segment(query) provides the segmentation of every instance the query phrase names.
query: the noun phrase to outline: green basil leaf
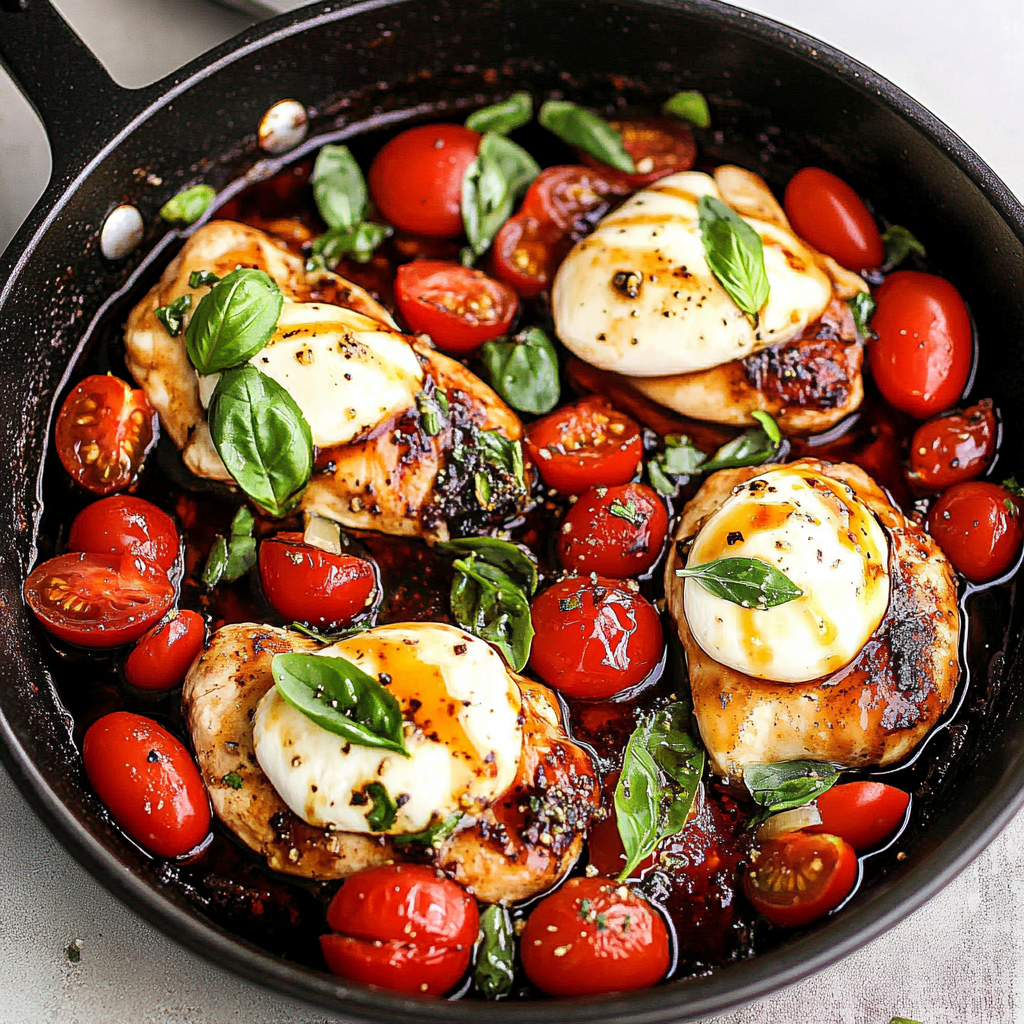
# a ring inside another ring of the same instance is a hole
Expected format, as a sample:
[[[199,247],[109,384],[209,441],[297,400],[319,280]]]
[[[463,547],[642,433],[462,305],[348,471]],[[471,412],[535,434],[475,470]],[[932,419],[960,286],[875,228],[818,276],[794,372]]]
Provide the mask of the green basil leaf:
[[[372,259],[375,251],[383,241],[394,232],[390,226],[374,222],[364,221],[350,229],[332,229],[313,240],[312,254],[306,263],[306,270],[312,272],[319,270],[333,270],[342,258],[349,258],[359,263],[367,263]]]
[[[227,582],[239,579],[255,566],[257,558],[256,540],[253,536],[254,518],[248,508],[242,506],[237,511],[232,522],[230,536],[227,543],[227,558],[222,579]]]
[[[209,422],[214,445],[233,479],[260,509],[275,517],[283,516],[297,505],[309,481],[313,465],[313,452],[310,428],[301,411],[286,390],[250,365],[224,372],[218,382],[209,406]]]
[[[779,445],[771,440],[763,426],[759,426],[740,435],[715,452],[711,459],[701,464],[699,469],[703,473],[710,473],[722,469],[762,465],[772,459],[779,449]]]
[[[527,92],[516,92],[504,101],[478,110],[469,115],[465,122],[465,127],[482,134],[489,132],[505,135],[529,123],[533,117],[533,97]]]
[[[507,996],[512,989],[514,978],[515,937],[510,913],[499,904],[491,904],[480,914],[480,927],[482,935],[474,957],[473,978],[474,988],[487,999],[494,1000]]]
[[[725,557],[690,568],[682,568],[674,570],[677,577],[694,579],[705,589],[714,595],[745,607],[761,610],[766,610],[798,599],[804,593],[787,576],[775,567],[758,558]]]
[[[441,553],[459,556],[475,555],[477,559],[503,570],[523,589],[531,596],[536,593],[538,582],[537,562],[531,552],[526,548],[511,542],[489,537],[478,537],[474,538],[463,538],[435,543],[434,550]]]
[[[449,406],[445,393],[434,385],[417,394],[416,403],[420,416],[420,424],[425,434],[429,436],[436,436],[442,431],[447,421]]]
[[[186,329],[186,345],[189,358],[201,375],[209,375],[242,365],[261,351],[274,333],[283,304],[283,296],[275,282],[264,271],[242,268],[231,272],[215,284],[200,301]]]
[[[207,211],[216,195],[216,190],[207,184],[199,184],[186,189],[179,193],[163,205],[159,212],[161,218],[167,222],[174,224],[191,225],[201,218]]]
[[[663,114],[681,119],[697,127],[705,129],[710,127],[711,121],[710,113],[707,101],[703,94],[696,90],[679,91],[671,97],[663,104],[661,109]]]
[[[877,302],[869,292],[860,291],[848,301],[855,323],[856,329],[862,340],[877,337],[870,327],[870,321],[877,308]]]
[[[378,782],[372,782],[363,788],[362,793],[370,799],[373,805],[371,810],[366,816],[366,820],[372,832],[382,832],[392,827],[396,819],[398,806],[395,801],[390,795],[384,785]]]
[[[202,583],[208,589],[212,589],[217,586],[223,576],[227,563],[228,556],[227,541],[222,535],[216,535],[202,573]]]
[[[463,817],[462,812],[454,812],[447,817],[432,824],[420,832],[395,835],[391,840],[397,845],[420,844],[428,847],[439,848],[445,840],[453,833]]]
[[[773,814],[808,804],[833,786],[841,774],[841,770],[827,763],[801,760],[769,764],[751,764],[744,767],[743,774],[744,782],[752,798],[763,810],[752,824],[756,824]]]
[[[677,486],[677,482],[667,476],[662,468],[657,456],[648,463],[647,467],[649,480],[653,488],[659,493],[665,496],[671,496],[675,494]]]
[[[638,529],[643,527],[647,523],[648,515],[637,508],[635,502],[631,498],[625,503],[618,499],[614,499],[609,506],[608,513],[622,519]]]
[[[234,790],[240,790],[243,786],[243,780],[238,772],[232,771],[223,776],[221,780],[224,783]]]
[[[885,261],[883,268],[887,271],[892,270],[903,262],[908,256],[912,254],[922,259],[926,258],[926,250],[922,243],[905,227],[898,225],[891,225],[882,235],[882,240],[885,246]]]
[[[739,308],[750,316],[756,328],[759,321],[759,312],[769,298],[769,282],[764,264],[763,244],[756,231],[729,206],[710,195],[702,195],[699,202],[699,219],[705,256],[715,277]]]
[[[782,438],[781,432],[777,423],[773,417],[767,412],[760,410],[754,410],[750,415],[759,422],[764,432],[768,439],[772,444],[777,446],[781,444]]]
[[[363,220],[368,202],[367,186],[362,171],[346,145],[325,145],[319,150],[310,180],[312,184],[315,202],[321,217],[329,228],[349,231]]]
[[[484,343],[481,352],[491,386],[515,410],[539,415],[549,412],[558,404],[560,393],[558,359],[553,345],[545,332],[535,327],[520,332],[512,338],[498,339]]]
[[[156,308],[154,312],[157,318],[165,328],[171,337],[178,337],[184,325],[184,316],[191,309],[192,295],[184,294],[165,306]]]
[[[475,160],[467,167],[462,181],[461,207],[464,229],[473,252],[478,256],[488,249],[498,231],[511,215],[516,201],[540,172],[540,167],[527,151],[502,135],[490,132],[483,135]]]
[[[581,149],[596,159],[622,172],[629,174],[637,173],[634,161],[623,145],[621,134],[599,115],[568,101],[548,100],[541,107],[538,115],[539,123],[569,145]]]
[[[275,654],[272,663],[272,672],[277,689],[283,699],[323,728],[342,737],[354,745],[386,749],[409,756],[405,746],[402,713],[397,700],[381,683],[344,658],[302,653]]]
[[[372,627],[368,625],[356,625],[331,633],[323,633],[301,622],[293,621],[289,628],[321,644],[331,645],[349,637],[364,632]]]
[[[685,484],[689,477],[700,470],[707,457],[704,453],[697,448],[687,436],[670,434],[664,437],[664,449],[647,462],[647,466],[649,479],[653,487],[660,493],[667,496],[673,495],[679,485]]]
[[[619,880],[625,880],[639,863],[652,854],[661,840],[682,830],[692,807],[703,771],[705,759],[704,750],[694,738],[690,724],[691,708],[688,702],[678,701],[643,719],[630,736],[624,755],[622,769],[614,796],[618,832],[626,854],[626,863]]]
[[[201,270],[191,272],[189,278],[189,287],[195,289],[205,286],[211,286],[219,282],[222,278],[210,271]]]

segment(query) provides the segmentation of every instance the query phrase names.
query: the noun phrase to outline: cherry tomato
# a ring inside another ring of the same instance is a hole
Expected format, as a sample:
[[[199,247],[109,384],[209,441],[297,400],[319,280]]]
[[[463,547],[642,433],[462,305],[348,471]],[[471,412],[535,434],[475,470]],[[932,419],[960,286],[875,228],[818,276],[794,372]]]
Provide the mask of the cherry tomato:
[[[696,159],[697,149],[692,130],[686,123],[665,118],[640,118],[623,121],[610,121],[611,126],[621,134],[624,148],[634,161],[636,173],[628,174],[618,171],[584,153],[579,154],[583,163],[598,169],[604,174],[637,189],[641,188],[667,175],[692,169]]]
[[[570,509],[563,522],[558,537],[558,554],[563,568],[583,574],[593,572],[607,576],[623,578],[644,573],[659,557],[667,529],[667,514],[663,503],[654,490],[645,484],[631,483],[619,486],[594,488],[584,493]]]
[[[25,582],[24,592],[27,603],[46,628],[60,639],[85,647],[113,647],[136,640],[167,613],[174,599],[174,589],[163,570],[130,553],[117,557],[85,553],[69,553],[47,561],[36,567]]]
[[[574,878],[538,904],[528,918],[520,946],[522,965],[529,980],[546,994],[558,997],[574,997],[651,987],[663,978],[670,964],[668,932],[662,918],[645,900],[624,886],[601,878]]]
[[[400,312],[414,332],[428,334],[439,348],[455,352],[466,352],[477,348],[486,341],[507,333],[518,310],[519,300],[513,289],[479,271],[454,263],[436,260],[418,260],[398,267],[395,285],[395,299]]]
[[[472,954],[472,945],[459,949],[446,946],[422,945],[394,940],[375,942],[342,935],[327,934],[320,937],[321,948],[329,969],[333,974],[351,981],[374,985],[395,992],[424,995],[441,995],[453,988],[466,973]]]
[[[636,685],[646,678],[660,661],[664,647],[660,620],[653,606],[629,584],[603,577],[586,576],[559,581],[536,597],[532,606],[532,622],[535,632],[529,664],[544,682],[568,695],[586,699],[601,699]]]
[[[821,168],[807,167],[798,172],[787,185],[784,196],[785,211],[796,233],[821,252],[833,258],[843,266],[857,271],[880,266],[885,258],[885,247],[874,219],[856,192],[843,180]]]
[[[1002,576],[1014,565],[1019,557],[1024,539],[1021,501],[999,485],[983,481],[970,481],[955,485],[940,496],[931,510],[928,520],[929,530],[956,570],[973,583],[982,583]]]
[[[203,648],[205,625],[202,615],[190,610],[181,610],[145,634],[129,655],[125,664],[125,675],[128,683],[136,688],[149,691],[170,690],[182,684],[190,667]]]
[[[560,165],[544,169],[527,190],[521,209],[521,215],[533,218],[541,223],[548,222],[552,223],[574,241],[589,234],[618,198],[628,195],[631,190],[620,180],[606,175],[595,169],[577,165]]]
[[[403,231],[432,237],[453,238],[462,234],[461,198],[463,177],[467,168],[476,158],[481,138],[478,133],[459,125],[437,124],[416,127],[402,132],[383,146],[374,159],[368,172],[368,186],[373,201],[386,220]]]
[[[937,417],[919,427],[910,442],[909,469],[907,475],[912,486],[921,493],[936,492],[981,475],[990,463],[995,452],[998,433],[998,426],[991,400],[986,399],[964,411],[955,410]]]
[[[871,849],[892,835],[903,822],[910,798],[908,794],[894,787],[872,781],[859,781],[835,786],[817,798],[817,806],[822,818],[822,825],[810,827],[806,831],[837,836],[848,843],[858,852]]]
[[[497,277],[511,285],[520,296],[527,298],[549,289],[558,266],[571,247],[571,241],[553,222],[543,221],[520,213],[507,220],[496,236],[492,249],[493,268]]]
[[[775,924],[792,927],[805,925],[825,915],[839,905],[851,891],[857,878],[857,858],[852,846],[839,837],[798,831],[766,840],[752,850],[749,866],[743,878],[743,889],[748,899],[758,912]]]
[[[528,426],[524,440],[528,452],[546,485],[566,494],[581,494],[590,487],[625,484],[636,474],[643,452],[640,430],[636,422],[615,410],[607,400],[597,396],[589,396],[571,405],[565,406]]]
[[[78,514],[72,524],[68,540],[68,550],[108,555],[120,555],[126,552],[136,553],[150,563],[168,572],[174,565],[179,554],[179,537],[174,523],[169,515],[152,503],[135,497],[118,495],[101,499],[89,505]]]
[[[135,390],[118,378],[107,375],[88,376],[71,391],[59,412],[56,428],[56,446],[62,464],[77,483],[98,494],[106,494],[127,488],[136,481],[146,454],[154,439],[156,415],[143,391]]]
[[[198,770],[181,742],[155,722],[133,713],[118,711],[100,718],[87,730],[82,749],[86,772],[90,783],[121,829],[150,852],[162,857],[176,857],[189,852],[199,845],[210,831],[210,813],[207,795]]]
[[[376,579],[372,563],[348,554],[336,555],[305,544],[299,533],[283,533],[264,541],[260,546],[259,567],[264,591],[269,602],[282,617],[324,627],[345,625],[367,608],[376,590]]]
[[[889,276],[875,293],[878,306],[870,324],[878,337],[869,346],[869,362],[875,381],[885,398],[895,407],[919,419],[926,419],[954,405],[960,400],[970,373],[973,356],[973,336],[968,312],[956,288],[943,278],[915,271],[899,271]]]

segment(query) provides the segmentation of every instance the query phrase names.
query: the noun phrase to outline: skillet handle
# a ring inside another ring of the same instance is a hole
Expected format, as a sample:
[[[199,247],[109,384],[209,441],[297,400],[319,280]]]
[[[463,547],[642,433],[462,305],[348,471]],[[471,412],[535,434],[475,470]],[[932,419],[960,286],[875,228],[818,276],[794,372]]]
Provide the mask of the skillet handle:
[[[116,84],[94,55],[48,0],[0,0],[0,61],[38,114],[46,130],[50,145],[53,170],[50,184],[64,183],[77,174],[94,154],[143,106],[137,93]]]

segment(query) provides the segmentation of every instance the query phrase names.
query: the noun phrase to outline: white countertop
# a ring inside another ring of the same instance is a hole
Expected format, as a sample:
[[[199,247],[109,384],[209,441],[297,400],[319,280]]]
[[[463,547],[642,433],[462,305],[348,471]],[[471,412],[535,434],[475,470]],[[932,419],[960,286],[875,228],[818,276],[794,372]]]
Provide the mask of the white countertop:
[[[235,978],[167,939],[107,893],[54,841],[0,768],[0,1024],[147,1024],[151,1022],[202,1024],[309,1024],[334,1018]],[[717,1021],[721,1024],[886,1024],[894,1014],[931,1024],[1001,1024],[1024,1021],[1024,816],[1020,816],[967,871],[924,908],[846,961],[788,991]],[[973,5],[951,0],[866,0],[846,4],[817,0],[766,0],[742,5],[788,23],[835,44],[903,87],[968,141],[1020,197],[1024,195],[1024,4],[1019,0],[981,0]],[[198,0],[59,0],[57,5],[122,85],[145,85],[243,28],[249,19]],[[44,136],[27,105],[0,71],[0,250],[8,241],[42,189],[49,168]],[[80,962],[70,963],[66,950],[78,939]],[[272,0],[283,11],[295,0]]]

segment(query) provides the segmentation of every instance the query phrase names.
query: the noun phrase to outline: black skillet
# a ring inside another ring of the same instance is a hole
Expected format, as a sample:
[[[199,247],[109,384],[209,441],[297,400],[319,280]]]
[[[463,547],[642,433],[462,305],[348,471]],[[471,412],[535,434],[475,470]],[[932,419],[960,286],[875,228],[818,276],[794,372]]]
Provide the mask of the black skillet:
[[[117,86],[46,0],[0,0],[0,57],[43,118],[54,156],[48,189],[0,261],[0,430],[7,458],[0,489],[0,752],[22,791],[68,850],[113,892],[165,932],[245,977],[351,1017],[385,1021],[653,1021],[694,1019],[726,1011],[821,970],[881,933],[932,896],[978,854],[1024,802],[1024,718],[1018,611],[974,668],[963,711],[928,747],[934,764],[907,858],[858,895],[842,913],[762,955],[696,979],[617,998],[571,1003],[428,1003],[348,985],[280,959],[209,922],[155,864],[110,827],[86,784],[65,712],[45,665],[44,639],[21,602],[21,585],[34,558],[41,467],[53,409],[83,341],[107,302],[169,258],[176,241],[155,214],[183,185],[202,178],[219,189],[241,177],[274,171],[255,143],[262,114],[277,100],[295,98],[311,108],[311,135],[421,116],[440,118],[462,102],[476,105],[520,87],[539,95],[558,91],[606,109],[620,95],[642,107],[646,94],[661,98],[680,88],[699,88],[710,97],[716,132],[705,141],[711,156],[748,165],[779,183],[806,163],[832,168],[923,239],[936,270],[954,279],[976,316],[982,354],[976,394],[991,394],[1005,413],[1004,451],[1017,452],[1022,442],[1024,299],[1024,211],[993,172],[948,129],[894,86],[829,46],[755,15],[707,0],[604,3],[599,0],[450,0],[321,4],[263,23],[151,87],[133,92]],[[123,202],[137,205],[147,225],[142,243],[121,261],[109,262],[100,254],[99,232],[109,211]],[[965,597],[978,627],[1006,614],[1007,590]]]

